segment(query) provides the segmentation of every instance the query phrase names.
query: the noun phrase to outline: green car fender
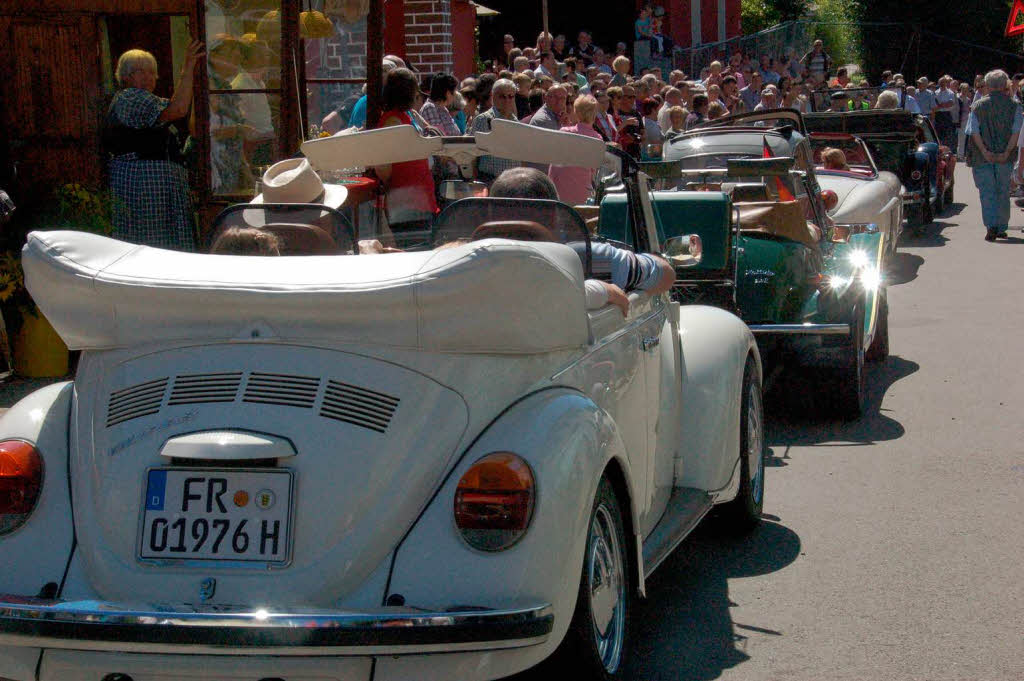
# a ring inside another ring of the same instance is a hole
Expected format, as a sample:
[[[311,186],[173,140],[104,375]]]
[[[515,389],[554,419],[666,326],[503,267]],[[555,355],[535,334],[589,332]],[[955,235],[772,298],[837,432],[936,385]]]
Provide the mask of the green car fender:
[[[809,278],[820,269],[820,259],[804,245],[792,241],[757,235],[741,234],[739,241],[737,303],[743,319],[749,323],[773,323],[794,321],[801,316],[801,310],[806,307],[808,297],[815,293]]]

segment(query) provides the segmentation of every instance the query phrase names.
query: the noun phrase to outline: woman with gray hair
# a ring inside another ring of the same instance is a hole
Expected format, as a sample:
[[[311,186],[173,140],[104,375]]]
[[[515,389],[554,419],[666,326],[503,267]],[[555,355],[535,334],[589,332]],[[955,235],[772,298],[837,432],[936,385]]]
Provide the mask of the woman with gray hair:
[[[982,207],[982,216],[986,230],[985,241],[1006,237],[1010,213],[1010,181],[1022,119],[1021,106],[1008,95],[1008,76],[1004,71],[995,70],[985,74],[984,81],[988,94],[975,103],[969,116],[965,132],[968,139],[967,150],[967,165],[971,167],[975,184],[978,188]]]
[[[594,173],[590,169],[576,166],[551,165],[547,173],[556,187],[561,200],[572,205],[583,205],[592,194]],[[574,125],[561,127],[560,131],[601,139],[601,135],[593,128],[598,110],[598,103],[595,97],[588,95],[583,95],[576,98],[572,106],[578,122]]]
[[[114,200],[114,237],[128,242],[183,251],[195,251],[195,231],[186,170],[179,145],[171,123],[186,116],[191,106],[194,68],[203,55],[203,44],[196,40],[187,49],[180,80],[169,101],[153,94],[157,80],[157,64],[153,55],[142,50],[129,50],[119,57],[115,76],[122,89],[116,94],[109,108],[104,135],[104,145],[111,158],[109,166],[110,187]]]
[[[885,90],[879,94],[874,107],[876,109],[885,109],[894,110],[900,108],[899,96],[895,91],[889,90]]]

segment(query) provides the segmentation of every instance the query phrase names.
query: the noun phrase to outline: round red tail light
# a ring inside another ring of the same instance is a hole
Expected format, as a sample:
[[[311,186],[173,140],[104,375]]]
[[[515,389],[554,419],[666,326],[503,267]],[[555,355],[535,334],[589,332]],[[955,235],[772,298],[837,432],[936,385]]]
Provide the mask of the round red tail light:
[[[25,523],[34,509],[42,488],[43,474],[43,466],[42,459],[37,449],[28,443],[20,440],[0,441],[0,535],[8,534]]]
[[[455,522],[464,540],[474,548],[487,551],[498,551],[509,547],[519,540],[528,528],[535,500],[535,485],[532,471],[526,461],[514,454],[507,452],[496,452],[487,455],[476,462],[460,479],[455,495],[454,506]]]
[[[821,196],[824,204],[827,211],[830,211],[838,205],[838,196],[836,192],[830,189],[826,189],[821,192]]]

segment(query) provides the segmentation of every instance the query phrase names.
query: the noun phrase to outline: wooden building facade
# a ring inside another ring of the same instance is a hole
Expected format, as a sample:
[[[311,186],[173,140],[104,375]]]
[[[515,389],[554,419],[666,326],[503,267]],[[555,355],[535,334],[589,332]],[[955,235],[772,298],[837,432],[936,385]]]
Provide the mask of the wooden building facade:
[[[106,186],[106,159],[100,141],[109,103],[118,89],[114,75],[118,56],[129,48],[142,48],[154,54],[159,67],[157,94],[169,98],[175,86],[187,46],[194,37],[207,44],[206,64],[196,71],[192,113],[178,125],[192,135],[189,157],[190,182],[203,227],[226,204],[250,199],[265,166],[296,153],[303,138],[317,133],[324,117],[334,111],[345,125],[366,79],[368,0],[0,0],[0,71],[8,76],[0,91],[0,146],[5,164],[17,167],[17,178],[9,189],[26,211],[36,202],[46,201],[56,186],[74,181],[99,190]]]

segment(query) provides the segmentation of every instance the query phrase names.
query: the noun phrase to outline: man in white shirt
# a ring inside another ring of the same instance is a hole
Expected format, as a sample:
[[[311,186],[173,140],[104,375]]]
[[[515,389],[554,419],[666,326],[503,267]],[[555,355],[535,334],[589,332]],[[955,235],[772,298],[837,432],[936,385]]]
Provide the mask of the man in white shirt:
[[[939,89],[935,96],[934,121],[937,133],[942,143],[951,149],[956,149],[957,133],[957,120],[959,116],[959,107],[956,93],[949,87],[953,79],[948,75],[944,75],[939,80]]]
[[[540,55],[540,64],[535,71],[536,76],[545,75],[557,81],[558,80],[557,76],[558,68],[553,53],[549,52],[545,52]]]
[[[671,128],[670,109],[676,106],[682,106],[682,93],[678,88],[670,87],[665,94],[665,100],[658,113],[658,124],[663,135],[667,133]]]
[[[918,86],[916,97],[921,114],[932,118],[935,107],[935,95],[928,89],[929,81],[928,77],[920,77],[917,82]]]

